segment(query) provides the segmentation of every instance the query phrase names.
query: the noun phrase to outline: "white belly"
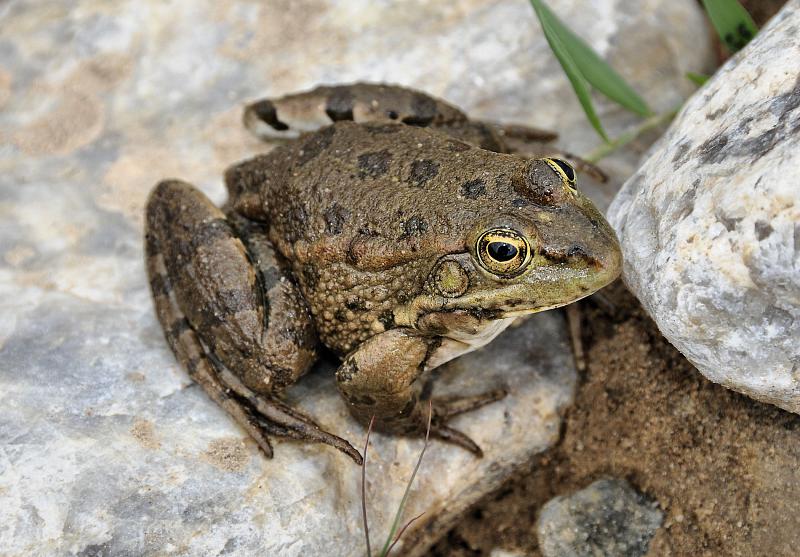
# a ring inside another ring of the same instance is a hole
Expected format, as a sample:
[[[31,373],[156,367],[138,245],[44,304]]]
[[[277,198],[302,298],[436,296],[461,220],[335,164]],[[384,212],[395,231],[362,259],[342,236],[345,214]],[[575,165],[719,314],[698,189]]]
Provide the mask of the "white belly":
[[[450,334],[450,337],[444,337],[441,346],[437,348],[428,360],[426,366],[426,370],[433,369],[459,356],[477,349],[489,343],[509,326],[516,318],[506,318],[497,320],[487,321],[485,326],[478,333],[471,335],[461,335],[457,333]]]

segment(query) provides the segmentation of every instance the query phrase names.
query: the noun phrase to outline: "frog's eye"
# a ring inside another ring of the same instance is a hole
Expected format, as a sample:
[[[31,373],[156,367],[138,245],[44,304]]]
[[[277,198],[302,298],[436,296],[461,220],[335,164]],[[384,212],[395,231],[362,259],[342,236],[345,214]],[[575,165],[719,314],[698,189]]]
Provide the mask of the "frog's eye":
[[[563,183],[573,191],[577,191],[576,180],[576,173],[573,167],[568,163],[560,159],[554,158],[546,158],[541,159],[548,164],[562,179]]]
[[[530,261],[531,256],[529,243],[524,237],[514,230],[505,228],[497,228],[484,232],[479,238],[476,245],[477,257],[482,267],[496,275],[504,277],[512,277],[521,272]]]

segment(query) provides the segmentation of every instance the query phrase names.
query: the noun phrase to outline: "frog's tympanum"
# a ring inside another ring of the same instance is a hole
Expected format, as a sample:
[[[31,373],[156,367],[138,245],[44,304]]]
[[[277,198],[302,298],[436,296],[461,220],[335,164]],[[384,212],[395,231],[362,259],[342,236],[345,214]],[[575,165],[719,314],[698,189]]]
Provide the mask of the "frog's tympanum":
[[[517,126],[502,127],[470,120],[455,107],[421,93],[397,87],[361,84],[331,87],[252,104],[245,109],[245,124],[260,137],[290,139],[274,150],[231,167],[224,176],[230,199],[219,209],[195,187],[179,180],[163,180],[151,192],[146,209],[147,267],[158,316],[173,351],[194,379],[251,435],[267,455],[271,455],[270,435],[330,444],[360,462],[361,456],[348,442],[328,432],[281,400],[281,394],[311,367],[323,345],[342,359],[335,378],[348,408],[364,424],[374,416],[376,430],[416,436],[426,432],[430,393],[428,372],[455,357],[487,344],[517,317],[564,305],[595,292],[619,275],[621,254],[614,232],[594,205],[576,188],[574,168],[559,158],[528,158],[507,152],[508,138],[545,139],[549,135]],[[453,398],[432,398],[432,435],[481,455],[480,448],[465,434],[447,425],[449,418],[502,398],[506,393],[500,389]]]

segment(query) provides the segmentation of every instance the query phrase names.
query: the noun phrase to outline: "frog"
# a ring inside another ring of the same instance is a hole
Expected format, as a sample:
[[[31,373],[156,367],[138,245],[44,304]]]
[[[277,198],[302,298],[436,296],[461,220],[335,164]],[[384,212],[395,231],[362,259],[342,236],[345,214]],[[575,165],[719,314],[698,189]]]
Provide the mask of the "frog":
[[[218,208],[194,185],[178,179],[164,179],[151,190],[145,208],[145,245],[146,267],[156,313],[170,347],[191,378],[248,433],[266,456],[272,458],[274,437],[330,445],[361,465],[363,458],[353,445],[286,402],[285,393],[327,352],[339,359],[334,378],[345,404],[358,422],[392,435],[433,437],[481,456],[483,451],[468,435],[449,424],[451,419],[502,399],[507,393],[502,384],[486,392],[447,397],[433,396],[432,382],[440,365],[489,343],[518,318],[565,305],[592,294],[619,277],[622,253],[615,232],[589,198],[577,186],[576,166],[557,156],[528,156],[509,146],[514,141],[548,143],[556,134],[519,125],[503,125],[472,119],[452,104],[423,92],[395,85],[360,83],[328,86],[251,103],[244,109],[243,124],[255,135],[278,146],[227,168],[224,177],[229,199]]]

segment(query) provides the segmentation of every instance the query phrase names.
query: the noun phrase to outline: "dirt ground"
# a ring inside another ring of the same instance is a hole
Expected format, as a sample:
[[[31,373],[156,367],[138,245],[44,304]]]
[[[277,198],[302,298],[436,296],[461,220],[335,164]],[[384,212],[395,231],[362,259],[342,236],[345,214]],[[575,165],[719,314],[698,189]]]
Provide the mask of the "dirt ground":
[[[561,442],[542,457],[528,470],[482,502],[433,549],[428,557],[460,557],[488,555],[493,547],[521,551],[524,555],[539,556],[534,526],[541,506],[555,495],[569,494],[604,476],[625,478],[639,490],[658,501],[665,514],[664,524],[651,543],[649,556],[797,556],[800,548],[800,416],[750,399],[705,380],[681,354],[667,343],[631,294],[619,282],[581,304],[582,333],[588,366],[580,384],[575,404],[566,416]]]
[[[650,544],[649,556],[747,556],[794,557],[800,554],[800,417],[743,396],[708,381],[666,341],[632,295],[619,282],[581,304],[583,345],[587,353],[588,367],[580,383],[574,406],[567,414],[560,443],[496,493],[486,498],[429,552],[429,557],[463,557],[488,556],[493,548],[512,550],[531,557],[540,557],[534,526],[541,506],[553,497],[572,493],[605,476],[625,478],[642,492],[657,500],[665,514],[664,524]],[[759,27],[780,9],[785,0],[742,0]]]

